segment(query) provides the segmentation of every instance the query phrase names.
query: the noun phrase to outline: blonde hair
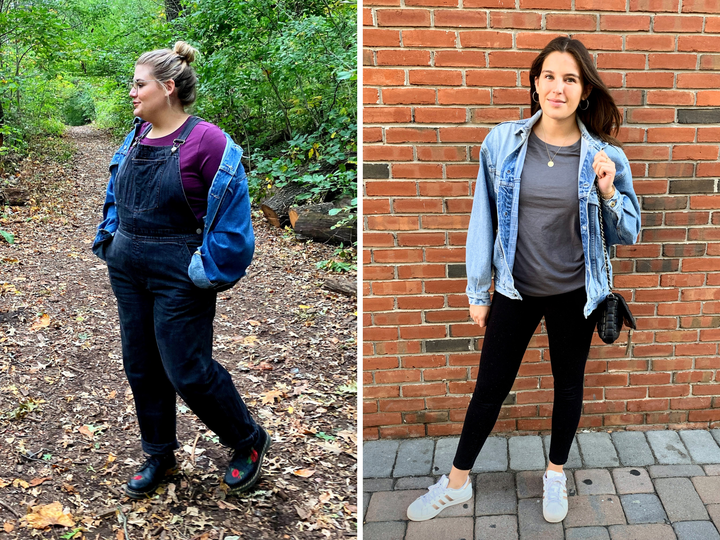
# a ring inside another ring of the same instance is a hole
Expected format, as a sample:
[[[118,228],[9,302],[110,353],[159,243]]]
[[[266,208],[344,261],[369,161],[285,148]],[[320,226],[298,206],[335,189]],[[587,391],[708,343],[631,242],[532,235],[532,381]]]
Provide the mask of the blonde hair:
[[[197,78],[194,70],[190,65],[195,59],[198,53],[197,49],[183,41],[179,41],[174,44],[174,49],[160,49],[143,53],[137,61],[135,65],[146,65],[150,67],[154,78],[162,82],[173,80],[177,91],[177,95],[183,108],[191,104],[196,100],[196,88]]]

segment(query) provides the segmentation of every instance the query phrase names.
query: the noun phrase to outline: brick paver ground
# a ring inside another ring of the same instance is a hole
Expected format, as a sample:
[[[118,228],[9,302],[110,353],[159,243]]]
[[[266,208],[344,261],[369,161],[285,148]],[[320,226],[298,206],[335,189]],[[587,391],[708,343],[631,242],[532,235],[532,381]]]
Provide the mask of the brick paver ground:
[[[363,471],[363,540],[720,540],[720,429],[706,431],[700,430],[602,433],[579,433],[565,471],[568,476],[569,514],[562,524],[548,524],[542,517],[542,460],[547,459],[548,437],[526,436],[490,438],[473,469],[474,496],[471,500],[446,510],[434,519],[426,522],[409,522],[406,517],[406,506],[450,469],[458,438],[420,439],[401,441],[369,441],[364,444]]]

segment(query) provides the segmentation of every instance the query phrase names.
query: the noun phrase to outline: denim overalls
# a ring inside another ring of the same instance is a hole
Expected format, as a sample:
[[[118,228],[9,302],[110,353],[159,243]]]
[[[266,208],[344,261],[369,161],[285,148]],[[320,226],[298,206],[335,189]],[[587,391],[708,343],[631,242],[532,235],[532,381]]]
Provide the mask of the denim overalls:
[[[182,186],[178,151],[200,119],[192,116],[173,146],[147,146],[139,144],[150,128],[146,129],[132,145],[117,174],[115,192],[119,226],[105,253],[111,284],[117,300],[120,320],[124,368],[134,395],[144,451],[149,454],[165,454],[179,447],[176,437],[176,392],[208,428],[218,435],[222,443],[234,449],[244,449],[254,444],[258,437],[258,429],[236,389],[228,372],[212,358],[213,320],[215,315],[216,291],[197,288],[187,275],[192,254],[202,242],[203,224],[199,222],[189,206]]]

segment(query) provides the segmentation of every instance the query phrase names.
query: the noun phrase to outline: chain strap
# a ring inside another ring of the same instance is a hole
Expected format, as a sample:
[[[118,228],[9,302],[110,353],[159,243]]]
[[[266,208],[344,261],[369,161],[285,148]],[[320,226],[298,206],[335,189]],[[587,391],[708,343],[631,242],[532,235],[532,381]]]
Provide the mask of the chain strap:
[[[604,226],[602,212],[602,195],[596,178],[595,187],[597,192],[598,198],[598,212],[599,224],[601,236],[604,258],[606,265],[606,272],[608,283],[609,289],[612,290],[612,285],[610,271],[610,262],[609,257],[607,251],[605,238],[604,231]]]
[[[602,196],[596,177],[595,186],[599,200],[598,203],[598,214],[604,259],[606,263],[606,273],[610,291],[612,292],[612,286],[610,272],[610,260],[607,252],[604,231],[604,225],[602,215]],[[626,356],[630,356],[632,349],[632,342],[633,328],[630,326],[628,334],[628,340],[625,352]]]

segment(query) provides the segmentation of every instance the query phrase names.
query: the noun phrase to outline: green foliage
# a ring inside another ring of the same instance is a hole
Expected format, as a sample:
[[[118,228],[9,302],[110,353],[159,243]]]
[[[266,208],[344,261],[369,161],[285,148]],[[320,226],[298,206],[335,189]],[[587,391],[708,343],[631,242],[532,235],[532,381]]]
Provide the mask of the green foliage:
[[[128,100],[127,91],[124,85],[120,85],[116,82],[107,78],[97,79],[90,87],[88,91],[92,97],[95,107],[95,115],[94,125],[99,128],[113,130],[118,137],[126,135],[132,120],[132,112],[128,106]]]
[[[1,229],[0,230],[0,237],[10,244],[14,244],[14,236],[13,234],[8,232]]]
[[[179,35],[187,35],[204,52],[204,61],[197,66],[201,85],[196,110],[199,115],[218,124],[245,148],[251,194],[255,200],[263,198],[270,186],[281,187],[291,180],[308,186],[307,198],[319,201],[331,196],[353,196],[357,193],[354,156],[357,150],[356,89],[356,5],[347,2],[318,0],[279,0],[271,4],[263,0],[205,0],[188,5],[186,17],[175,20]]]
[[[281,188],[293,181],[307,186],[308,191],[298,198],[322,201],[331,193],[335,198],[353,197],[357,194],[356,156],[357,146],[356,139],[357,127],[350,117],[339,114],[333,116],[315,132],[298,135],[283,145],[264,152],[258,152],[254,166],[249,175],[249,190],[254,199],[262,199],[272,187]]]
[[[93,121],[96,117],[95,107],[93,98],[88,89],[78,85],[75,90],[66,102],[63,110],[64,122],[69,125],[74,126],[85,125]]]
[[[28,413],[32,412],[40,407],[41,401],[31,398],[30,398],[20,400],[18,406],[13,410],[6,413],[5,417],[10,420],[20,420],[24,418]]]
[[[316,262],[316,268],[323,269],[334,272],[342,272],[355,271],[357,270],[356,259],[356,249],[350,248],[345,248],[342,243],[335,251],[332,259]]]
[[[180,17],[168,23],[162,2],[155,0],[23,0],[11,3],[0,2],[0,132],[5,140],[0,148],[0,174],[5,161],[30,153],[33,140],[61,134],[66,126],[92,122],[98,127],[111,130],[118,138],[129,131],[132,115],[126,84],[132,76],[136,59],[145,51],[171,46],[178,38],[194,44],[202,53],[194,65],[199,77],[198,100],[192,112],[221,127],[243,146],[252,196],[256,200],[265,196],[270,186],[279,187],[292,180],[308,186],[306,197],[313,201],[356,196],[357,119],[356,114],[356,3],[340,0],[188,0]]]

